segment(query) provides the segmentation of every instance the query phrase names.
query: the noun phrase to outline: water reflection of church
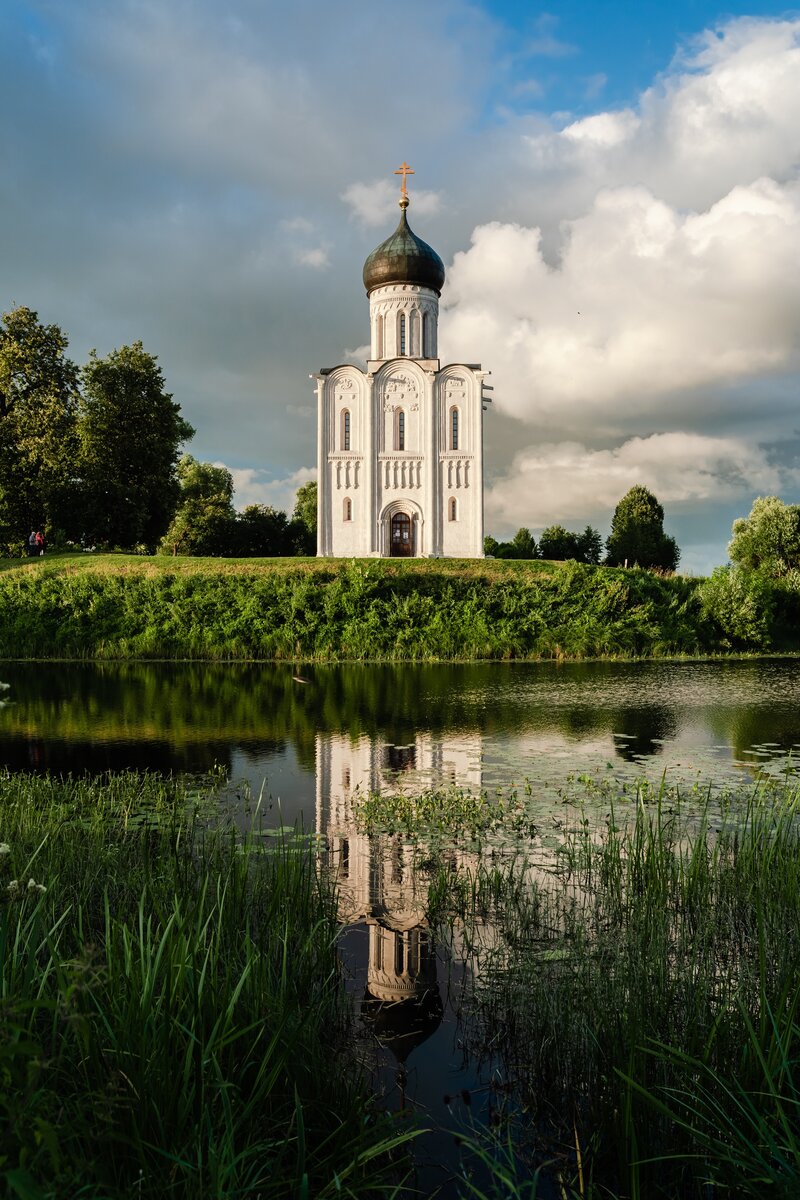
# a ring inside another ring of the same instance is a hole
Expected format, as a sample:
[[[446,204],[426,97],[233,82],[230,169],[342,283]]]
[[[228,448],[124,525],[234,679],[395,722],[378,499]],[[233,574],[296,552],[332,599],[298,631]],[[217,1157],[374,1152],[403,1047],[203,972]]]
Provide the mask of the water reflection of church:
[[[453,786],[481,789],[481,740],[479,734],[438,736],[421,732],[405,745],[364,737],[352,741],[347,734],[318,734],[316,745],[316,830],[326,838],[328,860],[338,887],[340,921],[345,925],[367,923],[369,941],[367,979],[362,1014],[377,1036],[403,1065],[411,1051],[431,1034],[441,1020],[442,1004],[437,980],[435,951],[426,915],[427,879],[418,869],[426,849],[398,835],[368,835],[358,830],[353,810],[354,798],[372,793],[417,794],[430,787]],[[470,854],[453,849],[443,852],[444,864],[456,871]]]

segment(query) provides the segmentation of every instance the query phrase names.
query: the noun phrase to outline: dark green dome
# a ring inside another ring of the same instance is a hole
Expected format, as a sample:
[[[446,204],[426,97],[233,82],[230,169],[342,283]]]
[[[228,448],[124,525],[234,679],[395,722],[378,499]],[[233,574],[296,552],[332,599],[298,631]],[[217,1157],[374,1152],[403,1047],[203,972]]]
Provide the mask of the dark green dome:
[[[414,234],[407,222],[405,205],[401,203],[401,217],[395,232],[374,250],[367,258],[363,270],[363,281],[368,294],[378,287],[391,284],[411,283],[430,288],[440,295],[446,272],[442,260],[430,246]]]

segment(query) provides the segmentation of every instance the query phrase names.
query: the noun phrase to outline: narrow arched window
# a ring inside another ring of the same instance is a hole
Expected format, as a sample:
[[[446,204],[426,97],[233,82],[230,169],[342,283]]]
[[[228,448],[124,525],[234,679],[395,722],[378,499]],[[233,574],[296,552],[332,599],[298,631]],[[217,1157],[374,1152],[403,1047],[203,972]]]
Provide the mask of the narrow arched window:
[[[376,317],[376,356],[379,360],[383,358],[384,328],[384,317],[379,313]]]
[[[455,497],[451,497],[449,501],[449,521],[457,521],[457,501]]]
[[[352,502],[350,498],[346,497],[343,502],[343,520],[346,522],[352,520]]]
[[[409,344],[409,352],[412,357],[420,356],[420,350],[419,346],[420,338],[420,316],[418,312],[412,312],[409,318],[409,327],[410,333]]]
[[[397,413],[396,434],[396,449],[400,451],[405,451],[405,415],[404,410],[400,409]]]
[[[430,313],[424,312],[422,318],[422,356],[426,358],[431,358],[430,332]]]
[[[351,447],[351,416],[349,410],[343,409],[341,419],[341,447],[343,451],[350,451]]]
[[[407,338],[406,315],[402,312],[399,317],[399,352],[400,356],[405,356],[407,352]]]
[[[450,448],[453,450],[459,450],[459,411],[455,406],[451,410]]]

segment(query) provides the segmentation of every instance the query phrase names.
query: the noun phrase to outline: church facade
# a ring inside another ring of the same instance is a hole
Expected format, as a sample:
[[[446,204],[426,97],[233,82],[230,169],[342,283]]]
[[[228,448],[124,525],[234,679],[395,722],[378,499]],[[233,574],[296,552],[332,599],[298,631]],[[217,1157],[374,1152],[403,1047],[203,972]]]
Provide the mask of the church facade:
[[[318,555],[326,557],[483,557],[483,418],[487,373],[477,364],[440,364],[438,353],[439,300],[445,276],[443,261],[408,225],[406,175],[412,171],[404,163],[399,222],[396,231],[369,255],[362,270],[370,312],[370,357],[364,370],[347,363],[316,374],[318,409]]]

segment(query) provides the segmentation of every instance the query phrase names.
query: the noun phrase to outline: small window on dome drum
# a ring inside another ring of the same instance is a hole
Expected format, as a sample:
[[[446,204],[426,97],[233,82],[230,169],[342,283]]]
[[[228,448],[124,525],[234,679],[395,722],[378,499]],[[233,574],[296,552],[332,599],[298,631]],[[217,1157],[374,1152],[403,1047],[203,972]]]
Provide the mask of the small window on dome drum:
[[[432,357],[431,353],[430,338],[430,313],[424,312],[422,319],[422,356],[426,358]]]
[[[406,318],[405,314],[400,314],[399,319],[399,356],[406,356]]]

